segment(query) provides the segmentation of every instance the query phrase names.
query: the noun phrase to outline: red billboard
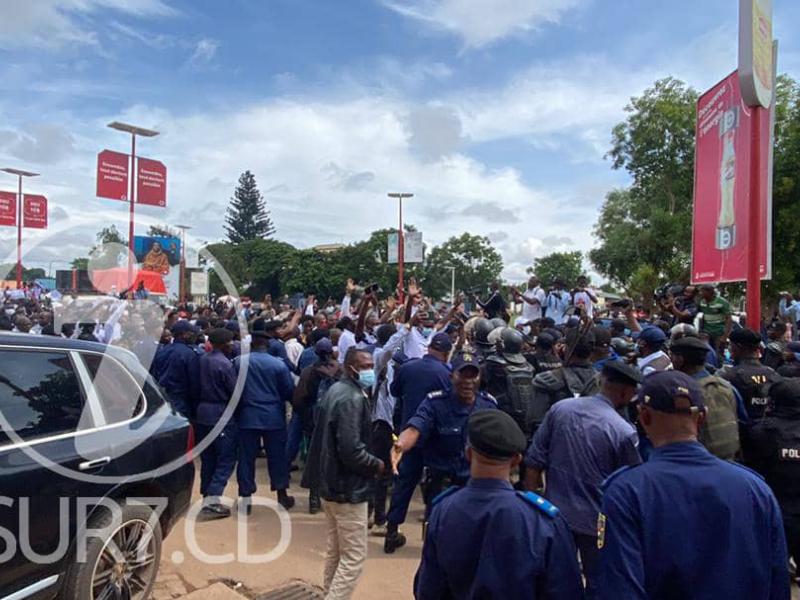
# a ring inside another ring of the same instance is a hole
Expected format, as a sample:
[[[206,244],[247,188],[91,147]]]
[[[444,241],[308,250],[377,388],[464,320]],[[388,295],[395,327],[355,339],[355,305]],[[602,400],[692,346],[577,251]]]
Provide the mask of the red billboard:
[[[166,204],[166,168],[164,164],[159,161],[143,158],[137,158],[137,186],[136,203],[141,204],[164,207]]]
[[[110,199],[128,201],[129,170],[129,155],[107,150],[98,153],[97,170],[96,196]]]
[[[23,201],[23,226],[27,228],[47,229],[47,198],[40,195],[31,195],[25,194]]]
[[[734,72],[700,97],[697,106],[696,145],[694,188],[692,256],[691,279],[693,283],[709,283],[743,281],[747,279],[747,257],[750,251],[749,243],[751,139],[753,126],[761,127],[762,174],[760,178],[763,184],[759,200],[762,226],[761,245],[759,249],[761,279],[769,279],[771,275],[771,166],[770,151],[772,140],[772,111],[763,110],[757,123],[752,117],[753,111],[741,98],[738,73]]]
[[[17,194],[13,192],[8,192],[0,191],[0,226],[16,226],[17,198]]]

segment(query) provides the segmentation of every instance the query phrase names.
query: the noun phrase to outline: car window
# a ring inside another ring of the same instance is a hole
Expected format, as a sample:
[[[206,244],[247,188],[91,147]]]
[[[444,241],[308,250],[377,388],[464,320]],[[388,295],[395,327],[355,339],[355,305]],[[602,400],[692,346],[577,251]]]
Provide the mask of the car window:
[[[8,435],[8,427],[22,439],[29,440],[75,431],[80,428],[84,399],[79,382],[68,353],[53,351],[36,351],[0,350],[0,409],[4,418],[0,435],[0,444],[14,443],[14,439]]]
[[[86,365],[96,393],[105,415],[107,424],[111,424],[128,420],[136,416],[142,407],[142,391],[131,375],[115,360],[105,355],[81,353]]]

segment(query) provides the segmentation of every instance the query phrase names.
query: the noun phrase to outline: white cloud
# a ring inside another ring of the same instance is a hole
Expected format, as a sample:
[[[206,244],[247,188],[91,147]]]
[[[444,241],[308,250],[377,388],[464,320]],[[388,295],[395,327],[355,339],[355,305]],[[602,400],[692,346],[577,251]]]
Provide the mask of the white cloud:
[[[107,10],[138,17],[166,16],[175,14],[175,11],[161,0],[3,0],[0,24],[0,48],[24,47],[29,46],[55,48],[70,44],[97,44],[97,35],[88,20],[92,15]]]
[[[219,42],[216,40],[208,38],[203,38],[196,43],[194,50],[189,60],[189,65],[196,67],[204,66],[212,63],[219,47]]]
[[[385,0],[385,5],[400,14],[423,23],[436,29],[452,32],[460,36],[467,47],[477,48],[511,35],[528,33],[547,23],[559,23],[564,13],[583,4],[585,0]]]

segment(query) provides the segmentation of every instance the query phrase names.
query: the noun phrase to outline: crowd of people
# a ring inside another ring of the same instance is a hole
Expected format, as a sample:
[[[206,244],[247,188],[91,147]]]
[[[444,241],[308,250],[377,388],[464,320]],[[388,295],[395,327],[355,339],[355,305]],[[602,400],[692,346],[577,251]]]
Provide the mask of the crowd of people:
[[[350,598],[364,568],[368,535],[383,536],[385,554],[393,554],[407,543],[402,528],[418,485],[425,504],[425,543],[413,590],[416,598],[790,598],[790,560],[800,561],[800,378],[800,342],[792,341],[800,304],[785,293],[776,319],[757,332],[734,321],[730,305],[712,285],[672,287],[657,292],[654,311],[645,312],[624,299],[599,310],[598,297],[581,277],[572,288],[558,279],[546,289],[532,276],[525,289],[506,292],[497,283],[467,311],[460,297],[449,303],[433,302],[414,281],[392,294],[348,280],[341,303],[319,302],[312,294],[297,308],[267,297],[260,304],[224,298],[206,305],[183,304],[169,310],[147,301],[98,298],[80,310],[65,297],[57,305],[40,296],[5,297],[0,330],[69,337],[126,347],[137,355],[175,408],[192,422],[199,440],[209,436],[234,402],[237,408],[199,458],[204,520],[231,516],[222,494],[235,472],[239,498],[236,509],[250,515],[258,456],[265,454],[271,489],[284,509],[295,509],[290,472],[301,469],[310,513],[324,512],[328,529],[324,582],[326,599]]]

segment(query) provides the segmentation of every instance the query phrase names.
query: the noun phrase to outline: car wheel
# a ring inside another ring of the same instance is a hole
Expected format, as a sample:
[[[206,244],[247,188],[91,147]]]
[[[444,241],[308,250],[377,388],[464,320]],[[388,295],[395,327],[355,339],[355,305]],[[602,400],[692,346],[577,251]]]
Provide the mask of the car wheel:
[[[105,600],[145,600],[149,597],[156,579],[161,552],[162,538],[161,528],[153,510],[144,505],[132,505],[120,503],[121,518],[118,523],[112,524],[112,514],[108,509],[90,518],[87,528],[97,530],[104,530],[102,535],[89,538],[86,543],[85,562],[78,562],[76,558],[68,569],[60,597],[64,600],[70,599]]]

